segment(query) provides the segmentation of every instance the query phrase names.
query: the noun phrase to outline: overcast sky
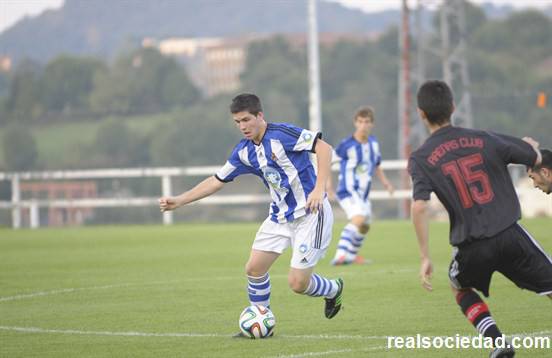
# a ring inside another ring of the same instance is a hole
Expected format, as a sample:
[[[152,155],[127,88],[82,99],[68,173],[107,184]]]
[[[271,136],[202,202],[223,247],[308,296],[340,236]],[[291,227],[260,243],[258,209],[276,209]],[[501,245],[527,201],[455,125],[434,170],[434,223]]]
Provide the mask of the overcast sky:
[[[0,0],[0,32],[12,25],[24,16],[35,16],[47,9],[56,8],[62,6],[63,0]],[[332,0],[353,8],[358,8],[368,12],[386,9],[399,9],[402,0]],[[537,7],[541,8],[549,6],[552,6],[552,0],[471,0],[472,2],[477,3],[491,2],[498,5],[511,5],[517,8],[524,7]],[[296,0],[257,0],[260,1],[298,1]],[[412,6],[416,4],[416,0],[408,0]],[[230,0],[219,0],[222,1],[232,1]],[[123,1],[121,0],[112,0],[115,1]]]

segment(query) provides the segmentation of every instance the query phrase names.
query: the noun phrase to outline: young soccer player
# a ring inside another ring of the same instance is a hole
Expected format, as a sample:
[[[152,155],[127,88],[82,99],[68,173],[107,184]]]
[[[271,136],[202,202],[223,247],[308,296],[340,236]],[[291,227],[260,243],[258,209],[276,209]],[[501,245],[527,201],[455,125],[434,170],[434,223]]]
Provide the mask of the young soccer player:
[[[265,120],[260,100],[255,94],[240,94],[231,101],[230,110],[237,127],[245,138],[237,144],[225,165],[213,176],[206,179],[188,191],[174,197],[161,197],[159,201],[161,211],[172,210],[213,194],[242,174],[253,174],[259,177],[268,188],[272,199],[269,215],[257,232],[246,267],[249,300],[251,304],[270,306],[271,285],[268,270],[286,248],[291,246],[293,251],[288,278],[289,287],[298,294],[325,298],[325,316],[330,319],[338,313],[342,304],[343,280],[327,278],[314,273],[314,267],[324,255],[331,240],[333,220],[332,210],[325,192],[325,187],[330,171],[332,147],[321,139],[321,134],[297,127],[291,124],[269,123]],[[314,169],[309,156],[310,151],[316,154],[318,173]]]
[[[361,107],[355,114],[353,122],[355,129],[354,133],[342,141],[336,149],[336,154],[340,161],[340,171],[337,192],[337,197],[350,222],[343,228],[332,265],[342,265],[354,263],[363,264],[368,262],[358,254],[366,235],[370,229],[371,213],[371,204],[369,198],[372,178],[375,173],[388,191],[393,194],[393,186],[387,179],[380,165],[381,161],[381,155],[378,141],[372,133],[375,118],[373,109],[369,107]]]
[[[434,192],[447,210],[450,218],[450,242],[453,247],[453,258],[448,272],[453,293],[462,312],[481,334],[495,340],[502,335],[488,308],[474,288],[488,297],[491,275],[497,270],[518,286],[552,298],[552,260],[526,230],[517,223],[521,215],[519,202],[506,165],[514,162],[532,167],[541,163],[541,157],[536,141],[533,146],[520,139],[501,134],[452,126],[450,119],[454,109],[452,92],[445,82],[432,80],[423,84],[417,94],[419,115],[431,134],[424,144],[412,154],[409,160],[409,170],[413,183],[412,218],[419,245],[421,258],[420,276],[423,287],[432,291],[431,279],[433,267],[429,254],[429,220],[427,215],[430,193]],[[514,357],[514,349],[495,347],[490,357]]]
[[[541,150],[542,159],[542,163],[539,165],[528,169],[528,175],[533,181],[535,188],[538,188],[547,194],[550,194],[552,191],[552,151],[545,149]]]

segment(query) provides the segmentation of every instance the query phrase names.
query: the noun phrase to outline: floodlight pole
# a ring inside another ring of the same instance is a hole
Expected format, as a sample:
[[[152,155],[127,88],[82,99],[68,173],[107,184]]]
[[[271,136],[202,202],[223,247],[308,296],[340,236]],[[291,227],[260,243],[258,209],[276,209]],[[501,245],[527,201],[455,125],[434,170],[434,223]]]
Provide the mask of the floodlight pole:
[[[309,74],[309,129],[312,131],[322,131],[321,114],[321,106],[319,63],[319,51],[318,38],[317,19],[316,0],[308,0],[308,52]]]

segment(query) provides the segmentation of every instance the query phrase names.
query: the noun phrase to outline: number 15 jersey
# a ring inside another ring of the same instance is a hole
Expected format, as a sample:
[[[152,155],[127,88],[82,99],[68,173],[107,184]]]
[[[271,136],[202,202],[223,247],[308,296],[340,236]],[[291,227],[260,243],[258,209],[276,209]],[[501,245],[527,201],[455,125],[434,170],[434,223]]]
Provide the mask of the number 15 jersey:
[[[518,138],[490,132],[451,126],[441,128],[432,134],[419,149],[412,153],[407,166],[413,182],[413,200],[429,200],[431,191],[435,193],[448,212],[450,221],[450,245],[458,246],[472,241],[491,237],[517,222],[521,216],[519,201],[507,168],[508,164],[513,163],[533,166],[538,155],[529,144]]]

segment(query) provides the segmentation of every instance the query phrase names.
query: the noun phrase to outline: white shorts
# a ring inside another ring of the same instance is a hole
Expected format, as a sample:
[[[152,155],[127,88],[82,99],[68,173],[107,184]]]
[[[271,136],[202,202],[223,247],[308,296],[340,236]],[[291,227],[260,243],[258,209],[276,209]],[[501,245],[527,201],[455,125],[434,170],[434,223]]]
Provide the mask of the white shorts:
[[[363,200],[357,196],[350,196],[338,201],[340,205],[345,212],[349,220],[356,216],[363,216],[365,219],[364,224],[370,224],[371,220],[371,204],[369,199]]]
[[[276,223],[267,218],[260,227],[253,243],[252,249],[263,251],[274,252],[281,254],[286,249],[291,246],[293,251],[290,265],[292,268],[305,269],[316,265],[319,260],[323,258],[331,241],[333,221],[333,213],[329,202],[326,198],[323,203],[323,209],[314,214],[308,214],[289,223]]]

